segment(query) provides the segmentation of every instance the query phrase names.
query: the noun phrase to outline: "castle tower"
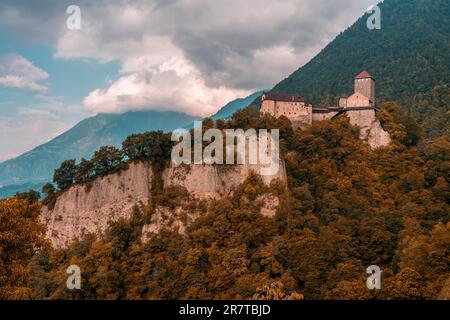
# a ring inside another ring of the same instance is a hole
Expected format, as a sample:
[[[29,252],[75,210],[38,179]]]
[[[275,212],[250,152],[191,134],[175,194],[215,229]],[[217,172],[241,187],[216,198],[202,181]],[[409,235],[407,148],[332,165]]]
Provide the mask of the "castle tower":
[[[367,71],[363,71],[357,75],[354,80],[354,87],[355,93],[358,92],[369,98],[370,102],[372,106],[375,106],[375,80]]]

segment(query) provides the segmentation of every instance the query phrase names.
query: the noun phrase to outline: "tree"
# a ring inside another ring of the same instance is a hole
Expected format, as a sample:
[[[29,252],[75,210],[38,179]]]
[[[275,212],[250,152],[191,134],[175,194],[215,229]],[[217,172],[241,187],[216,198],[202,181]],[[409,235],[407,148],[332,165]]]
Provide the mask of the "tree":
[[[426,287],[422,276],[418,272],[411,268],[408,267],[403,269],[391,279],[387,280],[387,290],[391,299],[398,300],[411,300],[424,299],[426,296]]]
[[[54,173],[53,180],[56,184],[60,190],[62,190],[66,189],[71,186],[74,182],[74,179],[77,168],[75,160],[65,160],[58,169],[56,169]]]
[[[173,143],[170,134],[166,134],[161,131],[153,131],[149,132],[146,132],[142,134],[129,135],[126,140],[122,144],[122,149],[125,155],[131,160],[147,159],[154,163],[161,163],[170,158]]]
[[[296,292],[293,292],[289,294],[286,294],[283,283],[279,281],[276,281],[269,284],[266,284],[262,286],[257,288],[256,293],[252,296],[251,300],[302,300],[304,299],[303,295]]]
[[[42,188],[42,193],[44,193],[46,195],[42,202],[45,205],[50,209],[53,209],[56,202],[57,196],[56,190],[53,184],[51,183],[46,183]]]
[[[27,281],[28,273],[26,267],[29,261],[36,251],[46,246],[47,243],[44,238],[45,227],[37,222],[40,211],[40,203],[30,204],[28,201],[15,197],[5,200],[0,200],[0,299],[24,299],[29,298],[31,290],[28,286]]]
[[[102,176],[107,174],[111,172],[115,168],[122,163],[123,155],[121,151],[114,147],[104,146],[99,149],[99,150],[95,152],[93,157],[91,161],[92,161],[93,170],[96,176]]]
[[[42,188],[42,193],[46,194],[46,196],[52,195],[54,194],[56,190],[53,184],[52,183],[49,183],[45,184]]]
[[[34,190],[30,189],[29,191],[20,193],[16,193],[16,197],[17,197],[23,200],[26,200],[30,205],[35,203],[39,201],[40,197],[40,193]]]
[[[386,129],[394,140],[408,147],[417,146],[422,139],[423,131],[415,119],[401,112],[399,105],[395,101],[391,101],[384,104],[383,105],[378,115],[379,118],[384,129]]]
[[[417,146],[422,139],[423,133],[423,131],[415,119],[409,116],[404,116],[402,120],[402,122],[405,128],[406,134],[406,138],[401,142],[408,147]]]
[[[93,162],[82,158],[78,166],[77,165],[77,170],[74,177],[76,183],[83,183],[88,181],[93,177],[94,173]]]

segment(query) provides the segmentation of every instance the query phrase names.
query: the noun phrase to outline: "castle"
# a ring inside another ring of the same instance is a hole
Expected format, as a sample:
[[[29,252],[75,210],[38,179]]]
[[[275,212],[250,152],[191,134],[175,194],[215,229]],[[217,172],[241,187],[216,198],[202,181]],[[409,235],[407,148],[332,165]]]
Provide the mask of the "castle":
[[[339,106],[326,108],[320,107],[314,107],[310,104],[307,104],[300,96],[292,94],[268,93],[264,93],[261,99],[262,101],[260,111],[261,114],[270,114],[276,117],[285,116],[290,119],[294,127],[303,127],[306,125],[310,125],[315,121],[320,121],[342,116],[348,116],[352,125],[357,125],[360,129],[360,138],[368,143],[370,147],[375,148],[386,145],[390,143],[390,136],[382,127],[376,116],[378,109],[375,98],[375,79],[366,71],[361,71],[354,79],[354,92],[352,95],[339,98]]]

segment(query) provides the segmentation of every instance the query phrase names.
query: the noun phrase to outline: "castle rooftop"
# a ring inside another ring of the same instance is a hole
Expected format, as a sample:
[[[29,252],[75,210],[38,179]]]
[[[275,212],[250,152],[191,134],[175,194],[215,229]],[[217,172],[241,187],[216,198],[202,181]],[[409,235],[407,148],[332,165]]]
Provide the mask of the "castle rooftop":
[[[304,100],[298,95],[293,94],[277,93],[264,93],[262,96],[262,100],[282,101],[287,102],[304,102]]]
[[[361,79],[370,78],[374,80],[376,80],[365,70],[361,72],[354,78],[357,79]]]

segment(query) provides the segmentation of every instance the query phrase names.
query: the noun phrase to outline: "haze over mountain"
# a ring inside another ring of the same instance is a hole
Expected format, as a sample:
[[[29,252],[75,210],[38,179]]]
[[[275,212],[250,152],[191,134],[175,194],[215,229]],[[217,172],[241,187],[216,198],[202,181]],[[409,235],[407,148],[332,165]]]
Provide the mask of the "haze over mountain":
[[[133,133],[139,133],[151,130],[159,130],[168,131],[185,126],[196,118],[186,114],[169,111],[165,112],[155,111],[138,111],[121,114],[100,114],[83,120],[69,130],[50,141],[31,150],[16,158],[0,163],[0,185],[22,184],[28,182],[50,181],[55,168],[63,161],[67,159],[74,159],[89,158],[101,145],[120,146],[122,141],[129,135]]]

